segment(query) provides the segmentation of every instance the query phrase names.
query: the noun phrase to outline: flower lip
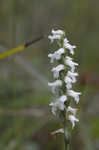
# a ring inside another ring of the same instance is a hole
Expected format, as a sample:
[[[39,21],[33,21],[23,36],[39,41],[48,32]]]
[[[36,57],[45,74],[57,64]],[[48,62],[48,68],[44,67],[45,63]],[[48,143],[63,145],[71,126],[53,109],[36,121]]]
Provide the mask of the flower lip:
[[[57,66],[52,68],[51,70],[55,79],[57,79],[53,82],[49,82],[48,85],[51,87],[52,91],[55,95],[57,97],[55,101],[49,104],[51,107],[52,114],[56,116],[58,112],[58,116],[59,115],[61,111],[62,112],[66,113],[66,117],[63,119],[65,119],[69,120],[72,125],[72,130],[74,127],[76,122],[79,122],[79,120],[75,117],[77,110],[76,108],[72,108],[69,104],[71,103],[65,103],[65,101],[69,102],[70,96],[77,104],[79,101],[79,97],[81,94],[80,92],[76,92],[72,90],[73,83],[77,82],[76,81],[76,77],[79,75],[77,74],[79,73],[75,72],[76,66],[78,66],[78,63],[74,62],[71,56],[72,55],[73,55],[75,51],[73,50],[77,47],[75,45],[71,45],[68,40],[65,36],[65,32],[61,30],[56,30],[52,29],[51,33],[52,34],[47,37],[52,41],[50,42],[54,42],[55,39],[57,43],[60,48],[56,51],[53,53],[48,55],[49,59],[50,57],[50,62],[53,63],[55,59],[56,60],[58,61],[55,63],[59,64]],[[60,129],[54,132],[57,133],[62,132],[63,134],[63,128],[61,131]],[[69,56],[67,55],[68,53],[69,55]],[[66,77],[65,75],[66,72]]]

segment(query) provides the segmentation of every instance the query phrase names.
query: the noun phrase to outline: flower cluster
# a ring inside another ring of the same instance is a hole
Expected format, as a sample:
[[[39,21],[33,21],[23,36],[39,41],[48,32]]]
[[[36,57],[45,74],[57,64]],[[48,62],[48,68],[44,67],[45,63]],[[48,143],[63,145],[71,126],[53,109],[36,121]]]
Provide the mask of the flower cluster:
[[[67,39],[65,35],[65,32],[61,30],[52,30],[52,34],[47,37],[51,40],[51,42],[52,44],[55,40],[60,48],[54,52],[49,54],[48,57],[50,58],[50,62],[53,63],[56,61],[57,65],[58,66],[53,67],[51,70],[53,74],[53,76],[55,80],[54,82],[50,82],[47,84],[51,87],[52,91],[56,97],[56,99],[54,102],[50,103],[51,108],[53,115],[56,115],[62,112],[65,112],[66,114],[66,120],[69,120],[72,124],[72,128],[74,128],[76,122],[80,121],[75,117],[77,110],[76,108],[72,108],[70,105],[72,98],[77,104],[79,101],[79,97],[81,94],[80,92],[76,92],[71,88],[73,88],[73,84],[76,83],[76,78],[78,75],[78,73],[74,71],[78,65],[78,63],[74,62],[72,56],[73,54],[74,56],[74,50],[76,47],[75,45],[71,45]]]

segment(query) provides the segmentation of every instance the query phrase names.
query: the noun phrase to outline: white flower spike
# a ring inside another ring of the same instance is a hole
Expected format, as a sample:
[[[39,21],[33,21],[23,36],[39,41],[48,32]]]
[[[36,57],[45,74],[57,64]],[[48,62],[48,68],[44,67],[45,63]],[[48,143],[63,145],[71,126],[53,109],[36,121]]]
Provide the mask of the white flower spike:
[[[65,35],[64,31],[60,30],[52,30],[51,35],[50,35],[47,37],[51,40],[51,44],[55,40],[59,47],[60,48],[53,53],[51,53],[47,56],[50,58],[50,62],[53,63],[57,63],[57,66],[52,68],[51,70],[53,74],[53,76],[55,80],[54,82],[49,82],[48,84],[52,89],[53,94],[55,94],[56,98],[56,100],[55,101],[50,103],[52,113],[54,116],[58,116],[57,115],[62,119],[66,121],[69,120],[72,124],[72,130],[74,127],[76,122],[80,121],[75,117],[77,110],[76,108],[72,108],[70,105],[70,99],[72,98],[77,104],[79,101],[79,97],[81,94],[82,93],[73,91],[73,84],[77,82],[76,78],[78,75],[78,73],[74,71],[78,65],[78,63],[74,62],[72,57],[70,56],[74,55],[75,51],[73,50],[77,47],[75,45],[71,45]],[[56,133],[63,131],[61,132],[65,131],[62,129],[61,131],[60,129],[55,132]]]

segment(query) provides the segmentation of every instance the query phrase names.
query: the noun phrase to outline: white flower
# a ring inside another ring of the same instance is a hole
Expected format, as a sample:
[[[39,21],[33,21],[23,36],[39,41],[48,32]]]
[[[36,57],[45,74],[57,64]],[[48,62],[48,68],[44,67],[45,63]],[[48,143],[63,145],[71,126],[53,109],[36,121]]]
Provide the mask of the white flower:
[[[72,79],[70,77],[66,76],[64,80],[66,84],[66,88],[68,89],[72,88]]]
[[[53,115],[56,115],[57,109],[62,110],[64,110],[64,106],[65,108],[64,103],[67,99],[67,96],[65,95],[63,95],[57,99],[55,99],[57,100],[53,103],[54,102],[50,103],[51,108],[52,107],[51,111],[52,110]]]
[[[59,64],[58,66],[53,68],[51,71],[53,72],[54,78],[58,78],[59,76],[59,72],[63,70],[64,70],[64,65],[63,64]]]
[[[66,57],[66,61],[65,59],[66,66],[67,64],[70,68],[71,66],[71,70],[73,73],[75,69],[76,68],[74,67],[79,65],[75,62],[73,62],[71,57],[67,56]]]
[[[79,121],[75,116],[71,115],[69,115],[68,120],[70,120],[72,124],[72,130],[74,128],[75,124],[75,122],[79,122]]]
[[[73,97],[77,104],[79,101],[79,95],[81,95],[81,93],[80,92],[76,92],[72,90],[68,90],[67,93],[69,96]]]
[[[54,53],[55,54],[55,58],[56,60],[60,60],[61,59],[61,55],[64,54],[65,51],[64,48],[61,48]]]
[[[77,109],[73,108],[70,106],[68,106],[67,111],[68,112],[70,112],[74,115],[76,115]]]
[[[76,48],[76,46],[74,45],[70,45],[68,40],[65,38],[64,41],[64,47],[68,49],[70,51],[70,55],[71,53],[73,56],[74,52],[74,48]]]
[[[57,100],[58,101],[63,103],[67,100],[67,96],[65,95],[60,96]]]
[[[54,41],[54,40],[58,40],[61,39],[61,35],[60,35],[56,34],[58,35],[49,35],[48,37],[51,41],[52,44]]]
[[[68,71],[66,76],[64,80],[66,84],[66,88],[68,89],[72,88],[72,83],[75,83],[76,81],[76,76],[78,76],[78,73],[73,73],[75,72]]]
[[[78,76],[78,73],[69,71],[67,72],[67,76],[71,78],[72,79],[72,83],[75,83],[76,81],[76,76]]]
[[[53,102],[49,104],[51,107],[52,114],[56,116],[57,107],[56,103],[53,103]]]
[[[64,33],[64,31],[60,30],[56,30],[52,29],[52,34],[55,35],[63,35]]]
[[[51,41],[52,44],[54,41],[55,40],[60,40],[62,36],[63,34],[64,36],[64,31],[60,30],[52,30],[52,35],[49,35],[48,37]]]
[[[48,82],[48,85],[52,87],[54,86],[55,87],[62,86],[62,81],[61,80],[57,80],[53,82]]]
[[[61,55],[64,54],[65,51],[64,48],[60,48],[60,49],[55,52],[55,53],[47,55],[49,56],[47,57],[51,58],[51,63],[55,62],[54,61],[54,59],[59,60],[61,59]]]
[[[64,110],[64,106],[65,108],[64,103],[67,99],[68,98],[64,95],[59,98],[57,99],[56,100],[55,104],[56,102],[56,107],[60,110]]]
[[[66,43],[69,43],[69,40],[66,38],[64,38],[64,47]]]
[[[52,87],[52,92],[55,93],[56,87],[58,87],[62,86],[62,81],[61,80],[57,80],[53,82],[48,82],[48,86]]]
[[[61,128],[57,130],[52,132],[51,134],[53,135],[59,133],[64,133],[64,129],[62,128]]]
[[[51,61],[49,62],[53,63],[55,58],[55,55],[53,54],[48,54],[48,57],[51,58]]]

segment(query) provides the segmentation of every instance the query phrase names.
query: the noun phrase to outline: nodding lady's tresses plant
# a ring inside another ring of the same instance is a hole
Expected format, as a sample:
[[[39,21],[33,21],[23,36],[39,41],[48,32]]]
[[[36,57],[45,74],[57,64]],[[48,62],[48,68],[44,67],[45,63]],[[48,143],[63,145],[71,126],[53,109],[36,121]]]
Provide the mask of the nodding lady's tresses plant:
[[[52,35],[49,35],[48,37],[52,44],[55,40],[59,47],[59,49],[55,51],[55,52],[48,55],[49,58],[51,63],[57,62],[57,66],[53,67],[51,71],[52,71],[55,81],[53,82],[49,82],[48,85],[49,86],[52,88],[52,92],[55,96],[56,98],[54,102],[50,103],[51,109],[52,112],[54,116],[59,116],[60,119],[63,125],[63,128],[59,129],[52,133],[64,133],[65,145],[65,149],[69,149],[70,145],[70,142],[71,132],[74,127],[76,122],[79,122],[75,115],[76,115],[77,109],[72,107],[73,99],[78,105],[79,101],[79,96],[82,94],[79,92],[77,92],[72,89],[73,88],[73,84],[76,83],[76,78],[78,75],[78,73],[74,71],[78,65],[78,63],[74,62],[72,56],[73,54],[74,56],[74,48],[75,50],[76,46],[70,44],[68,40],[65,35],[65,32],[61,30],[52,30]]]

